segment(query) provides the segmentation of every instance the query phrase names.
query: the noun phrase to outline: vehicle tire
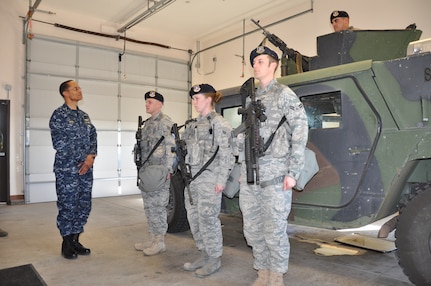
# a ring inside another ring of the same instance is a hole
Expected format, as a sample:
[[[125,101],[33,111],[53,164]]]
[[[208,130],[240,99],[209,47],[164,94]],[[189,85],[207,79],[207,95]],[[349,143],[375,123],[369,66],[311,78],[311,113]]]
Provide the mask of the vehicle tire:
[[[186,231],[190,228],[189,227],[185,206],[184,199],[184,190],[185,186],[183,181],[181,177],[181,174],[178,170],[171,178],[171,182],[169,198],[169,202],[167,208],[168,233],[176,233]]]
[[[431,260],[431,189],[428,184],[426,188],[421,190],[405,205],[399,216],[396,232],[396,239],[397,253],[399,264],[403,269],[404,273],[409,277],[410,281],[416,285],[431,285],[431,272],[430,270]]]

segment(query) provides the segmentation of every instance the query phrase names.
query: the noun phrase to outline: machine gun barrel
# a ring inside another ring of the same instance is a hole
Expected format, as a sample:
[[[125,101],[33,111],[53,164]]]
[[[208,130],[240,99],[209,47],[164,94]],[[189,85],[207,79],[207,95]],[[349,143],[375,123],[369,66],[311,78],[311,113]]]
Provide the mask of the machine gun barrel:
[[[306,56],[303,56],[302,54],[295,50],[287,47],[286,43],[278,37],[268,31],[258,23],[260,22],[253,19],[250,20],[263,31],[263,33],[268,40],[275,46],[279,48],[283,53],[283,55],[286,55],[294,61],[296,62],[298,57],[300,58],[299,62],[300,61],[302,66],[302,70],[307,71],[309,70],[310,64],[310,58]]]
[[[175,122],[171,128],[171,132],[174,136],[175,140],[175,144],[176,146],[171,151],[176,153],[176,154],[178,165],[180,169],[181,173],[181,177],[187,189],[187,190],[189,197],[190,204],[193,205],[193,200],[191,194],[190,188],[190,184],[192,180],[192,176],[191,172],[190,167],[189,165],[185,163],[185,158],[187,154],[187,150],[186,143],[185,141],[180,139],[179,130],[182,127],[179,127]]]
[[[263,33],[268,40],[275,46],[279,48],[281,51],[286,53],[289,57],[293,58],[295,56],[295,52],[293,49],[289,49],[285,43],[280,38],[266,30],[265,28],[260,25],[258,21],[256,21],[253,19],[250,20],[263,31]]]

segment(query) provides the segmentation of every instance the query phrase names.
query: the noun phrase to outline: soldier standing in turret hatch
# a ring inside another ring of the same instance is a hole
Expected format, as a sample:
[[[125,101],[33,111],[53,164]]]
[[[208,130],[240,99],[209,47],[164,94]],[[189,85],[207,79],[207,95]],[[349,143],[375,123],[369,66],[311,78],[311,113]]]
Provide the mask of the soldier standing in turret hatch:
[[[50,119],[49,125],[51,132],[53,147],[56,151],[54,166],[54,171],[56,179],[57,205],[58,211],[57,222],[57,226],[63,239],[61,251],[64,258],[69,259],[75,259],[79,255],[89,255],[91,251],[79,242],[79,236],[83,231],[91,210],[92,202],[93,168],[94,161],[97,154],[97,136],[96,129],[91,122],[89,115],[83,111],[78,106],[78,102],[83,98],[81,89],[76,82],[71,79],[62,83],[59,88],[59,92],[63,98],[65,103],[54,111]]]
[[[338,32],[348,30],[355,30],[354,26],[350,26],[349,22],[350,18],[348,13],[345,11],[336,10],[331,13],[330,17],[330,21],[332,26],[334,30],[334,32]]]
[[[272,50],[265,46],[260,46],[251,52],[250,61],[254,71],[254,77],[260,82],[255,94],[257,99],[265,106],[267,119],[261,123],[260,135],[265,141],[275,132],[273,140],[266,152],[258,158],[259,170],[261,179],[260,184],[247,184],[245,161],[242,166],[239,201],[243,217],[243,223],[244,235],[248,244],[252,247],[254,259],[254,267],[258,272],[258,277],[253,285],[284,285],[283,274],[287,272],[290,250],[290,246],[287,233],[288,217],[291,209],[292,191],[303,167],[305,147],[308,137],[308,130],[307,117],[303,105],[295,93],[288,87],[278,83],[274,76],[279,63],[278,55]],[[287,120],[277,129],[283,117]]]

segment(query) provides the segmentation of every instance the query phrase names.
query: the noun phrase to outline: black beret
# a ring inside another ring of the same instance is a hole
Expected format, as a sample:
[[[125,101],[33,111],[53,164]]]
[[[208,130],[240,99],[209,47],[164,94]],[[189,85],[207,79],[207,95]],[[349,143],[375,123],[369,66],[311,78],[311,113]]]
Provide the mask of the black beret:
[[[349,18],[349,16],[347,12],[345,11],[336,10],[332,12],[330,16],[330,21],[332,24],[332,20],[336,18],[341,17]]]
[[[250,62],[253,67],[253,59],[260,55],[266,54],[270,56],[275,60],[278,61],[279,59],[277,53],[265,46],[259,46],[251,52],[250,57]]]
[[[164,103],[164,97],[159,93],[155,91],[148,91],[145,95],[145,100],[149,98],[152,98],[157,100],[163,103]]]
[[[216,90],[211,85],[207,84],[199,84],[201,85],[196,85],[192,86],[192,87],[189,92],[190,97],[191,97],[196,94],[205,93],[216,93]]]

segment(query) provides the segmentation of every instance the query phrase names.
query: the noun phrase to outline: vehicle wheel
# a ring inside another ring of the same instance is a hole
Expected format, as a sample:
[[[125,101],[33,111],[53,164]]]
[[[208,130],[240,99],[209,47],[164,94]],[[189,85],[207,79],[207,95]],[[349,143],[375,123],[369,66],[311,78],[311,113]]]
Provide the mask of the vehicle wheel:
[[[420,191],[406,204],[399,216],[396,232],[396,237],[397,255],[399,260],[399,264],[403,269],[404,272],[415,285],[431,285],[431,272],[430,270],[431,260],[431,189],[428,185],[427,188]]]
[[[167,208],[168,233],[176,233],[186,231],[190,228],[188,223],[184,200],[184,190],[185,186],[180,173],[178,170],[171,178],[171,184],[169,193],[169,202]]]

